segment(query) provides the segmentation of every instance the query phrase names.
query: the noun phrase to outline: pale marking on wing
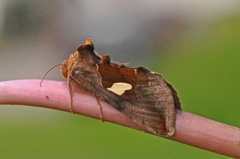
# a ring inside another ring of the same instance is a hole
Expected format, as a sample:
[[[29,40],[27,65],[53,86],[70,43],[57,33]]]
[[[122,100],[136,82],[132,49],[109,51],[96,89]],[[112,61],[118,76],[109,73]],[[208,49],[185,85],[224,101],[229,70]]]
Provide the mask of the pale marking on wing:
[[[121,95],[127,90],[131,90],[132,88],[132,86],[130,84],[122,82],[118,82],[114,83],[110,88],[106,88],[109,90],[119,95]]]
[[[134,72],[137,77],[137,69],[134,69]]]

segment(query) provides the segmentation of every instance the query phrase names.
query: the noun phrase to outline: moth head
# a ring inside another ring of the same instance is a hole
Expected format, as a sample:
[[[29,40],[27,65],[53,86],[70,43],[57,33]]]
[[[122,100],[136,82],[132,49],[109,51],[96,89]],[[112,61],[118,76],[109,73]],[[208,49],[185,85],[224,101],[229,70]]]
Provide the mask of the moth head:
[[[65,78],[67,78],[68,74],[67,66],[68,60],[67,60],[63,61],[63,62],[60,69],[61,75]]]
[[[75,53],[70,55],[69,59],[64,61],[63,62],[61,65],[60,71],[63,77],[67,79],[69,78],[73,65],[75,55],[76,57],[76,51]]]
[[[98,61],[100,58],[94,54],[94,45],[91,39],[89,38],[87,38],[84,44],[79,46],[77,49],[77,51],[69,56],[69,59],[64,61],[62,64],[57,64],[50,68],[45,74],[40,83],[40,87],[44,79],[48,73],[50,71],[57,66],[61,65],[60,71],[62,76],[68,80],[71,75],[72,69],[81,62],[85,61],[84,60],[90,63],[93,62]]]

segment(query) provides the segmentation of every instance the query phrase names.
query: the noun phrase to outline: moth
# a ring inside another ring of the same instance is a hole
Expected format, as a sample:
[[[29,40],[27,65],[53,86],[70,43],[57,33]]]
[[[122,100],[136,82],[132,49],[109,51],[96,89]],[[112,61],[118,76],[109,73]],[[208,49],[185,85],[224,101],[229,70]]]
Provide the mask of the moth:
[[[74,81],[82,88],[94,94],[96,98],[100,98],[108,103],[113,107],[129,118],[133,121],[147,129],[149,132],[160,136],[169,137],[173,135],[175,131],[176,109],[180,109],[180,102],[177,93],[171,84],[170,84],[160,75],[150,71],[142,67],[132,68],[127,67],[122,64],[118,64],[112,63],[108,55],[99,56],[94,51],[94,45],[91,39],[87,39],[84,44],[78,46],[76,52],[70,55],[69,59],[62,63],[61,72],[62,76],[67,79],[71,101],[70,110],[72,111],[72,82]],[[100,105],[99,100],[98,103]]]

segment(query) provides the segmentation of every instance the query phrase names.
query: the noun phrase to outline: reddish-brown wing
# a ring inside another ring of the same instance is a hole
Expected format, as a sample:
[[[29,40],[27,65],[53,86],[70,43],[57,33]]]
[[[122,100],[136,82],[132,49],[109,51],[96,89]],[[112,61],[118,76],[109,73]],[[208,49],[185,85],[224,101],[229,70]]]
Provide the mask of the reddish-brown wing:
[[[168,84],[162,76],[151,72],[143,68],[139,68],[135,69],[122,66],[117,66],[109,64],[98,64],[98,70],[101,76],[102,80],[102,84],[105,89],[109,88],[115,83],[121,82],[130,84],[133,88],[130,90],[126,90],[120,97],[124,98],[127,102],[131,103],[131,106],[120,111],[127,116],[137,123],[145,127],[149,131],[155,134],[163,136],[169,136],[173,135],[175,128],[175,108],[180,108],[180,104],[176,92],[170,84]]]

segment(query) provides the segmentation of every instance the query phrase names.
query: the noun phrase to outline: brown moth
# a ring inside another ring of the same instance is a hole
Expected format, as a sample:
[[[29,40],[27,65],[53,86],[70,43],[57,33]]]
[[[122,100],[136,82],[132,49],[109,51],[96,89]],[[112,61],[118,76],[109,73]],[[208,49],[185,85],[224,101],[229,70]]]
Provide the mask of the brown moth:
[[[74,81],[84,89],[94,94],[95,96],[100,98],[108,103],[133,121],[147,129],[151,133],[161,136],[168,137],[173,135],[175,131],[176,109],[181,109],[179,99],[175,90],[171,84],[170,84],[160,75],[150,71],[142,67],[134,68],[125,67],[124,65],[111,63],[109,55],[104,55],[101,57],[95,54],[93,42],[88,38],[85,43],[85,44],[78,46],[77,51],[70,55],[69,59],[63,62],[61,70],[61,74],[67,79],[68,83],[71,100],[71,112],[72,110],[72,81]]]

